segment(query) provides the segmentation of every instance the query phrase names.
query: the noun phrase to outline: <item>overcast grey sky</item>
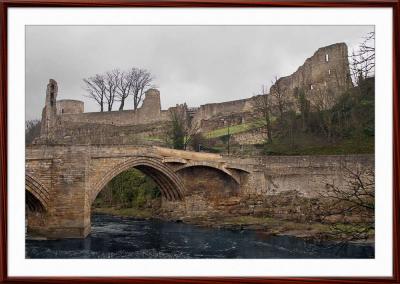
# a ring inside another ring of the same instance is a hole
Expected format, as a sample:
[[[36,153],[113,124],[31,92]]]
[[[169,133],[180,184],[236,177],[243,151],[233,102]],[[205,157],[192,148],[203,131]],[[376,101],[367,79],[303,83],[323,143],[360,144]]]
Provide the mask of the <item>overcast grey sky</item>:
[[[156,77],[154,82],[161,92],[161,103],[163,109],[185,101],[189,106],[198,106],[205,103],[220,102],[250,97],[259,92],[261,84],[271,85],[272,78],[290,75],[309,57],[320,47],[339,42],[347,43],[350,51],[362,41],[362,37],[373,30],[373,26],[26,26],[26,119],[39,119],[44,105],[46,86],[50,77],[58,81],[59,91],[58,99],[76,99],[85,101],[85,111],[98,111],[98,105],[84,97],[85,91],[82,79],[115,68],[127,69],[131,67],[147,68]],[[132,101],[128,99],[125,105],[128,110],[133,107]]]

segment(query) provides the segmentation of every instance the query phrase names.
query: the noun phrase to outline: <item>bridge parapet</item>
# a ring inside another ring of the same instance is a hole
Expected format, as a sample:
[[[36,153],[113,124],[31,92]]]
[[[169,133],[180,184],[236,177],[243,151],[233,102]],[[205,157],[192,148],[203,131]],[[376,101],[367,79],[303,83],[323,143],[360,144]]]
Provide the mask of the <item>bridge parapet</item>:
[[[208,153],[197,152],[181,150],[172,149],[153,146],[154,147],[150,147],[154,150],[154,152],[164,157],[173,157],[188,160],[210,161],[222,161],[223,157],[222,156],[218,154]]]
[[[187,164],[187,160],[186,159],[171,157],[166,157],[162,159],[162,162],[165,163],[172,163],[183,164]]]

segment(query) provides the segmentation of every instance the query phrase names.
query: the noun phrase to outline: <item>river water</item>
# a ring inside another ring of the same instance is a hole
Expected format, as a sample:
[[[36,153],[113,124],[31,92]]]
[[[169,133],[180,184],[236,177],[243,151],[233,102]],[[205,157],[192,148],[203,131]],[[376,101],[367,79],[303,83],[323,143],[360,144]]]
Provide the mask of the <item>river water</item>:
[[[139,220],[132,218],[117,217],[103,214],[94,214],[92,218],[92,232],[86,239],[40,240],[26,239],[26,258],[33,258],[374,258],[374,247],[370,245],[356,244],[337,245],[330,243],[317,243],[290,236],[272,236],[249,230],[233,230],[198,227],[194,225],[156,220]]]

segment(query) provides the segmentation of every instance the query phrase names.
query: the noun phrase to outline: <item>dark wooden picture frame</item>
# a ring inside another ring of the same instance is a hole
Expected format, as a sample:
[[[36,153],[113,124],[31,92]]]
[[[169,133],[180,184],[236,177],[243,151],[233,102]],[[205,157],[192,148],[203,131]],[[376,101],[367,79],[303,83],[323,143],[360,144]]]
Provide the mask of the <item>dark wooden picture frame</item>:
[[[0,234],[0,281],[10,283],[34,282],[43,283],[76,283],[80,282],[89,283],[126,283],[130,282],[143,283],[269,283],[291,283],[295,282],[310,283],[318,282],[333,283],[337,282],[346,283],[375,283],[379,282],[392,283],[400,283],[400,265],[399,260],[400,256],[399,209],[400,197],[399,178],[400,174],[399,165],[400,154],[399,149],[399,91],[398,86],[399,82],[400,44],[399,40],[400,26],[400,4],[398,0],[359,0],[341,1],[337,0],[319,1],[302,1],[290,0],[269,1],[219,0],[168,0],[164,1],[154,0],[97,0],[93,1],[87,0],[1,0],[0,7],[0,27],[1,49],[0,62],[1,66],[0,89],[1,93],[0,106],[0,178],[1,182],[0,199],[1,203]],[[393,273],[393,277],[359,278],[355,277],[337,278],[275,278],[237,277],[233,278],[221,277],[150,277],[146,278],[140,277],[121,277],[117,278],[83,277],[10,277],[8,273],[7,224],[7,172],[8,168],[7,153],[7,96],[12,94],[7,94],[7,58],[8,54],[7,45],[7,9],[12,7],[121,7],[251,7],[316,7],[320,8],[329,7],[367,8],[388,7],[393,9],[393,145]]]

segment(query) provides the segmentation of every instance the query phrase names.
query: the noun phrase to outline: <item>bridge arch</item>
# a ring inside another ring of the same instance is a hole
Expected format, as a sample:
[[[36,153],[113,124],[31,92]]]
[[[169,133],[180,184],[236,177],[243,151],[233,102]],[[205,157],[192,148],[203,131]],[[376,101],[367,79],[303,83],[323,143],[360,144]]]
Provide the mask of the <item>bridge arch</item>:
[[[205,162],[197,161],[193,161],[176,168],[175,172],[178,172],[185,169],[190,168],[200,167],[204,167],[208,168],[213,169],[222,173],[228,176],[233,180],[239,185],[240,185],[240,179],[228,170],[222,166],[218,164],[214,163]]]
[[[214,165],[205,163],[189,163],[175,169],[176,173],[181,177],[185,184],[186,193],[188,197],[192,198],[192,196],[202,196],[199,198],[206,200],[209,202],[214,202],[217,200],[222,200],[229,197],[240,195],[240,178],[223,169],[222,165],[218,167]]]
[[[118,164],[110,169],[94,186],[92,191],[91,202],[93,202],[99,193],[104,187],[109,182],[115,177],[128,169],[135,168],[139,170],[154,180],[154,182],[158,185],[163,196],[168,200],[183,200],[185,191],[183,183],[178,175],[167,165],[162,163],[161,159],[145,157],[132,157]]]
[[[28,207],[32,210],[45,211],[47,211],[50,201],[50,197],[49,190],[36,178],[26,173],[25,178],[26,201]]]

